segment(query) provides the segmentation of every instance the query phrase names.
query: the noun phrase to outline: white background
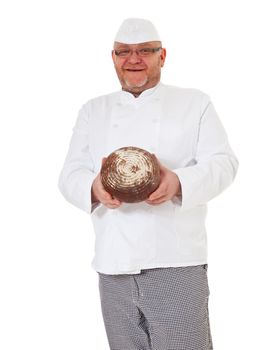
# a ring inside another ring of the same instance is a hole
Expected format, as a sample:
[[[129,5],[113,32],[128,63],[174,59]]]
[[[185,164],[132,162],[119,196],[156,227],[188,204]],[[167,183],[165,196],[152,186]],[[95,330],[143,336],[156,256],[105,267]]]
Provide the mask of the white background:
[[[207,224],[209,243],[210,316],[215,350],[271,350],[270,327],[271,299],[270,276],[270,148],[270,48],[270,12],[267,1],[228,1],[211,0],[163,1],[110,1],[70,0],[22,1],[2,1],[0,10],[1,62],[0,82],[1,120],[0,136],[1,168],[0,194],[1,204],[0,281],[0,349],[5,350],[88,350],[104,350],[108,348],[100,307],[97,275],[90,265],[93,257],[94,235],[89,216],[64,200],[57,188],[58,176],[62,166],[79,108],[90,98],[120,89],[110,57],[114,34],[125,17],[141,17],[151,19],[159,30],[168,54],[162,77],[162,82],[178,86],[198,88],[209,94],[226,129],[232,146],[240,162],[239,172],[233,185],[220,196],[210,202]]]

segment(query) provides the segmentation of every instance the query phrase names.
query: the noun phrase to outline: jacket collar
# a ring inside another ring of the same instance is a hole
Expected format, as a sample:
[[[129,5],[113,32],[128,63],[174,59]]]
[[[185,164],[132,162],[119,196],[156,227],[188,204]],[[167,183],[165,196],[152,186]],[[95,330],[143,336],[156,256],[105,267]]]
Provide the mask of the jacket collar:
[[[157,85],[152,88],[145,90],[137,97],[135,97],[132,93],[122,90],[120,92],[120,103],[124,105],[129,104],[140,104],[143,102],[152,98],[156,99],[160,99],[160,95],[162,88],[163,85],[160,81]]]

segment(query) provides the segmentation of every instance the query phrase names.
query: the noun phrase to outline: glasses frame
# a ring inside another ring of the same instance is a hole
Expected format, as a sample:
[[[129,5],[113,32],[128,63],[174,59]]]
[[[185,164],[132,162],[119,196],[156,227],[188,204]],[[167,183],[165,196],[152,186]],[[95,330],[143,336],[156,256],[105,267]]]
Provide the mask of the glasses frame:
[[[162,47],[158,47],[154,48],[144,47],[146,48],[130,49],[118,49],[120,50],[115,49],[113,50],[116,56],[120,58],[126,58],[130,57],[133,53],[134,52],[136,52],[137,56],[142,57],[148,57],[162,49]],[[143,54],[144,50],[148,50],[146,54]],[[128,52],[125,54],[124,53]],[[122,55],[123,53],[124,55]]]

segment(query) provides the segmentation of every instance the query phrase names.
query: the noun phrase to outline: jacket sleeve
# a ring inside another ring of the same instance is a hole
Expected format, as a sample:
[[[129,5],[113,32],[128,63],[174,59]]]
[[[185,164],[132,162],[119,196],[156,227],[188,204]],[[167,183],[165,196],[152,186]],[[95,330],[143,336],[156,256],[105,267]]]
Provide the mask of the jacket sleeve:
[[[219,119],[212,103],[208,99],[205,103],[199,124],[196,153],[196,156],[193,165],[172,170],[177,174],[180,181],[182,196],[181,203],[182,209],[189,209],[206,203],[213,198],[218,195],[232,183],[236,174],[238,167],[238,162],[228,142],[226,133]]]
[[[59,177],[58,186],[61,192],[67,201],[79,208],[90,214],[95,207],[96,206],[91,204],[91,186],[97,174],[94,173],[94,167],[93,162],[89,148],[88,119],[88,114],[83,106],[79,112],[77,120],[73,130],[73,134],[70,143],[68,153],[65,160],[64,165]]]

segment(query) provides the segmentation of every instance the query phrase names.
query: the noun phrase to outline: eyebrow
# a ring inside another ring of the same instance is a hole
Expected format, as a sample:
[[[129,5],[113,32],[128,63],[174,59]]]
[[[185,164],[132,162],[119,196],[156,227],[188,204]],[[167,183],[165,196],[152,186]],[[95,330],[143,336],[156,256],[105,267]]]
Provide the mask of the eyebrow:
[[[147,42],[145,43],[139,43],[138,46],[135,47],[135,49],[146,48],[146,47],[150,48],[148,47],[152,48],[154,46],[155,48],[154,44],[151,44]],[[114,46],[114,50],[125,49],[131,49],[131,46],[123,44],[115,47]]]

